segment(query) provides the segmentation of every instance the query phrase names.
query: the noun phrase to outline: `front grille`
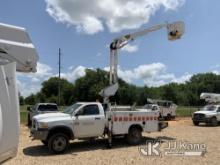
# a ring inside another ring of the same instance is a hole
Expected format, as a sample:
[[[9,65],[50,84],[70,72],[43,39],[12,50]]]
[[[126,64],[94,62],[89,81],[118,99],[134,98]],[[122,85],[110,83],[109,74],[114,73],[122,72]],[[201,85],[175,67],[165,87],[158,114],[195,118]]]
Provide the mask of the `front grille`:
[[[205,115],[203,114],[194,114],[194,119],[197,120],[204,120],[205,119]]]

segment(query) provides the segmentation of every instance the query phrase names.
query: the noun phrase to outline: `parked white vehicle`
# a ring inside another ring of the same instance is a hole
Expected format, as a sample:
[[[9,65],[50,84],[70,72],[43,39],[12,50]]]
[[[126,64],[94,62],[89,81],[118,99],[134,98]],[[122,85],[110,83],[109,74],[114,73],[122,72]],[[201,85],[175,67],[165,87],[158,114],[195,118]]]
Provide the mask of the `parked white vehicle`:
[[[41,140],[44,144],[48,146],[49,150],[53,153],[59,153],[65,151],[69,144],[69,140],[78,139],[84,139],[100,137],[107,135],[109,144],[111,147],[111,140],[112,136],[122,135],[126,137],[127,142],[130,144],[138,144],[142,139],[142,132],[151,132],[160,131],[168,126],[167,122],[158,121],[159,113],[158,111],[147,111],[142,109],[138,109],[135,111],[105,111],[101,103],[95,102],[78,102],[69,107],[62,113],[58,113],[40,114],[33,117],[31,132],[31,136],[35,139]]]
[[[208,101],[208,105],[207,105],[200,110],[193,113],[192,118],[194,125],[198,126],[201,123],[211,124],[213,126],[217,126],[220,121],[220,94],[210,93],[203,93],[200,95],[200,99],[204,99],[207,103]]]
[[[33,115],[34,116],[38,114],[49,113],[59,112],[57,104],[53,103],[36,103],[38,104],[33,105],[35,106],[27,107],[28,115],[26,116],[28,116],[27,120],[28,122],[28,126],[31,126],[32,122]]]
[[[38,57],[34,46],[28,34],[24,28],[3,24],[0,23],[0,163],[15,156],[17,152],[18,145],[19,139],[19,132],[20,120],[19,105],[18,92],[16,80],[16,71],[23,72],[36,72],[36,69]]]
[[[160,117],[168,120],[173,119],[176,117],[176,113],[177,105],[172,102],[173,101],[164,100],[160,100],[148,99],[148,102],[150,102],[150,104],[147,104],[143,107],[147,109],[158,110],[160,111]]]

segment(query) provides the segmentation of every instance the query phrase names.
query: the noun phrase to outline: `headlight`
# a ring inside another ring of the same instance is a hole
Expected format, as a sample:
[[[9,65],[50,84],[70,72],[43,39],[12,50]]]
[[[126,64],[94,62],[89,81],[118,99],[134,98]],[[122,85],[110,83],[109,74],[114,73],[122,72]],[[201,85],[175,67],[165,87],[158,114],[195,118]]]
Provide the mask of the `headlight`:
[[[38,123],[38,127],[41,128],[48,128],[48,123],[43,122],[39,122],[41,123]]]

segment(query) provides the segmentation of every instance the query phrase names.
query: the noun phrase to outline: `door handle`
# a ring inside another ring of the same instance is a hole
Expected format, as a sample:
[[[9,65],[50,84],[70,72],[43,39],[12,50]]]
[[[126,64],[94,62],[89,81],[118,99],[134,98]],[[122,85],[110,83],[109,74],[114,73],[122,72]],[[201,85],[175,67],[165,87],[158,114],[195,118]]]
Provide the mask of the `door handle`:
[[[101,118],[100,117],[96,117],[95,120],[100,120]]]

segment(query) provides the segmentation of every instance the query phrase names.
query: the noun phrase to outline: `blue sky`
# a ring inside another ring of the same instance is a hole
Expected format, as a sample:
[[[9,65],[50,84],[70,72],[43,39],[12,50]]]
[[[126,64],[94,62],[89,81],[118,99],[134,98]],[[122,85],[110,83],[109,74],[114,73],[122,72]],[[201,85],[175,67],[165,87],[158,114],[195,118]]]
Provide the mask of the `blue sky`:
[[[29,33],[38,53],[40,58],[38,66],[38,72],[35,74],[18,74],[18,83],[21,94],[25,96],[39,91],[41,82],[58,73],[58,48],[62,48],[62,76],[72,82],[76,79],[84,75],[85,68],[105,68],[109,66],[109,52],[108,45],[115,37],[168,21],[171,22],[180,20],[185,22],[185,34],[180,40],[173,42],[167,41],[166,29],[155,32],[134,41],[125,49],[120,51],[119,65],[119,76],[128,82],[139,85],[157,86],[172,82],[183,83],[189,79],[194,73],[213,72],[219,75],[220,71],[220,32],[219,34],[220,25],[219,21],[220,1],[216,0],[160,0],[156,1],[150,0],[93,0],[45,0],[37,1],[23,0],[19,1],[7,0],[1,1],[0,22],[25,27]]]

